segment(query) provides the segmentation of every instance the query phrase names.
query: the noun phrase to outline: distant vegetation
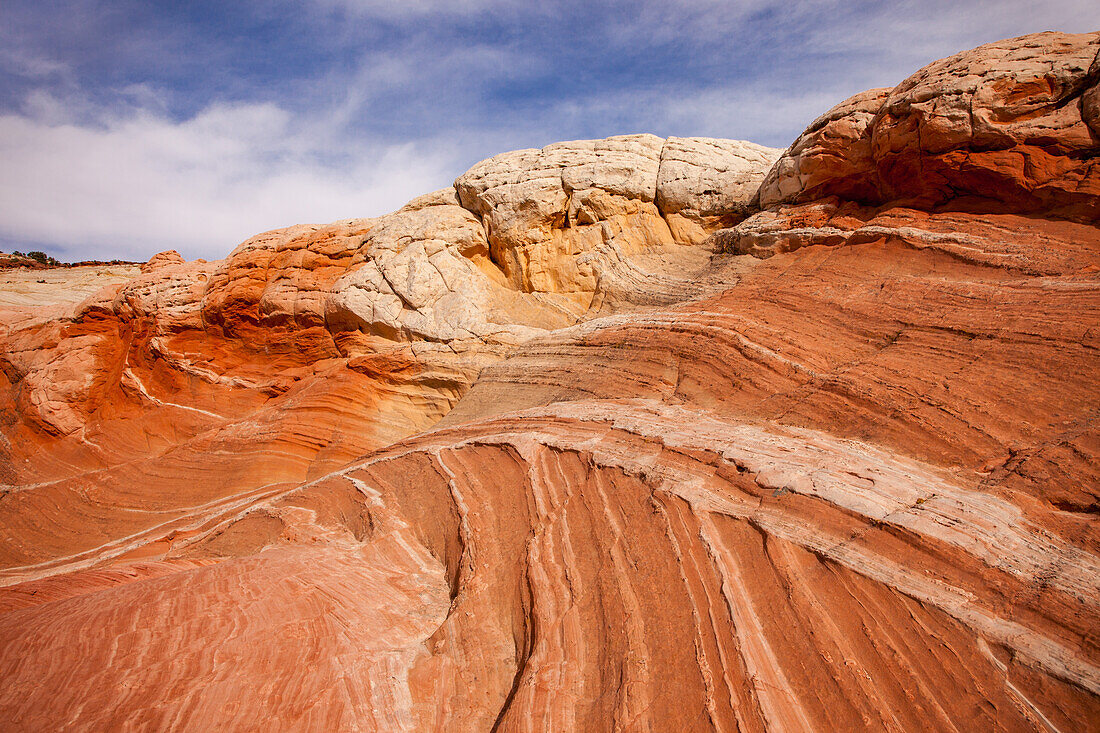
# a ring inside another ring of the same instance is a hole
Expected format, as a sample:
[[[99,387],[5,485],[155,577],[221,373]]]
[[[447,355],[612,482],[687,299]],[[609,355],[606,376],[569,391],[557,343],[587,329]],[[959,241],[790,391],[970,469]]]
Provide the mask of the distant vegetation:
[[[66,267],[86,265],[131,265],[139,263],[116,259],[108,261],[95,260],[67,263],[59,260],[41,251],[32,251],[26,252],[14,251],[10,253],[0,252],[0,268],[23,267],[29,267],[33,269],[52,267]]]
[[[38,262],[43,265],[50,266],[56,266],[61,264],[58,260],[41,251],[30,251],[24,255],[19,252],[12,253],[17,256],[24,256]]]

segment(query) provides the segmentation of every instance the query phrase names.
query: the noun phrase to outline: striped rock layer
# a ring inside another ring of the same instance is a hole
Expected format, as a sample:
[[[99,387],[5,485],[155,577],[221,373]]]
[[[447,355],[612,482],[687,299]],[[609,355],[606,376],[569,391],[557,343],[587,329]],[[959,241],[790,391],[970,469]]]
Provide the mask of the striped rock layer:
[[[137,273],[69,271],[84,301],[53,281],[23,287],[0,308],[0,720],[15,730],[740,731],[1084,731],[1100,721],[1100,236],[1095,162],[1099,35],[1038,34],[982,47],[930,65],[894,89],[859,94],[820,118],[785,152],[719,139],[628,136],[501,154],[392,214],[259,234],[216,263],[159,254]]]

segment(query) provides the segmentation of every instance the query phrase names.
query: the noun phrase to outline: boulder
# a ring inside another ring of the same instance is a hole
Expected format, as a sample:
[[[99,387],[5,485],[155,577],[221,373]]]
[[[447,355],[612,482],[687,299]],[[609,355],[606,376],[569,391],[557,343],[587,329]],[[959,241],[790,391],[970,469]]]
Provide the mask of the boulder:
[[[780,151],[740,141],[705,138],[661,138],[651,135],[627,135],[598,140],[573,141],[502,154],[478,163],[454,182],[461,204],[479,216],[485,225],[492,260],[498,264],[514,287],[523,290],[566,294],[583,303],[594,288],[598,274],[577,257],[611,240],[627,255],[676,244],[700,244],[711,231],[737,222],[753,210],[759,182]]]
[[[746,217],[756,208],[757,200],[756,194],[770,166],[775,163],[781,151],[749,142],[698,137],[690,138],[669,137],[662,150],[656,190],[656,203],[677,241],[695,244],[702,242],[709,232],[721,227],[729,226]]]
[[[153,255],[147,262],[141,265],[141,272],[145,273],[154,271],[163,267],[181,264],[185,261],[183,258],[176,250],[166,250]]]
[[[1100,33],[1076,34],[1049,32],[992,43],[931,63],[890,90],[877,89],[855,95],[819,118],[792,144],[768,174],[759,193],[763,207],[835,196],[871,205],[894,203],[927,210],[950,209],[979,212],[1032,213],[1081,221],[1100,221],[1100,136],[1097,132]]]

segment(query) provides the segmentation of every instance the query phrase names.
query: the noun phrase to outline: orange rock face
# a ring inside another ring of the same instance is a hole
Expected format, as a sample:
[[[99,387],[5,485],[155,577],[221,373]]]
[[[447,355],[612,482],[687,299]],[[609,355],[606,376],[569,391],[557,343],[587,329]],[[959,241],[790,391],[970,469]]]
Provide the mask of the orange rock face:
[[[832,195],[876,205],[894,202],[918,207],[1040,214],[1096,223],[1100,218],[1100,168],[1096,162],[1100,147],[1096,101],[1100,79],[1100,41],[1095,34],[1072,35],[1050,32],[985,45],[927,65],[892,90],[872,90],[850,98],[814,122],[781,158],[760,189],[763,206],[784,202],[804,202]]]
[[[1100,717],[1100,451],[1096,385],[1100,379],[1100,245],[1093,174],[1097,36],[1038,35],[983,47],[928,66],[895,89],[860,94],[822,117],[779,158],[742,142],[638,137],[564,144],[485,160],[457,182],[384,217],[268,232],[245,242],[221,262],[189,262],[163,252],[123,283],[103,272],[105,287],[76,305],[35,290],[0,310],[0,718],[17,730],[1089,730]]]

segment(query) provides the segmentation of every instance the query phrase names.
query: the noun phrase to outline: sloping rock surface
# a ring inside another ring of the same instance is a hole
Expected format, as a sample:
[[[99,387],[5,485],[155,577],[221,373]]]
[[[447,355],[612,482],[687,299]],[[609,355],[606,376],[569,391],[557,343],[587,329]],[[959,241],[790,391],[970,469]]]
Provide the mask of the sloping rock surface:
[[[1094,182],[1097,35],[1038,34],[982,47],[930,65],[892,90],[873,90],[834,107],[783,153],[742,142],[640,135],[572,142],[497,156],[388,216],[264,232],[213,263],[160,254],[120,284],[111,272],[80,303],[7,303],[0,316],[0,718],[17,730],[1057,730],[1089,730],[1100,717],[1100,446],[1096,385],[1100,379],[1100,253]]]

